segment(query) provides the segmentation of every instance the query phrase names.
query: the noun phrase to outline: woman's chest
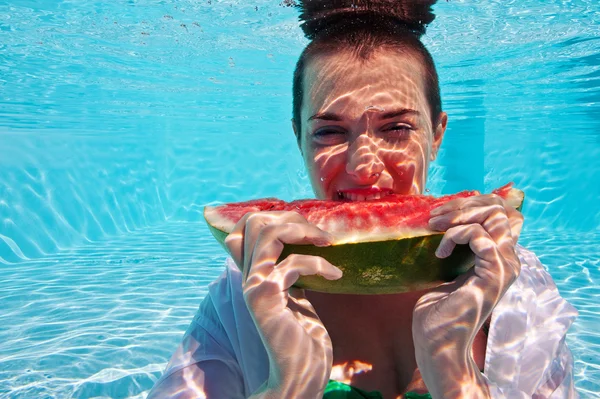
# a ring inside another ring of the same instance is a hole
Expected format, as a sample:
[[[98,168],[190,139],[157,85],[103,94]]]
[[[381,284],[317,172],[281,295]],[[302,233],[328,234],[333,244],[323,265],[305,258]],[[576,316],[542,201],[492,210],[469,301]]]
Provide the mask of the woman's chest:
[[[357,345],[344,347],[337,350],[334,342],[334,358],[331,378],[368,392],[377,391],[381,393],[384,399],[392,398],[393,399],[402,398],[403,394],[410,391],[421,393],[428,392],[416,362],[411,338],[406,337],[405,345],[400,349],[385,348],[373,342],[367,343],[361,347]],[[475,337],[472,349],[472,356],[479,370],[484,371],[485,358],[487,343],[487,336],[481,329]]]

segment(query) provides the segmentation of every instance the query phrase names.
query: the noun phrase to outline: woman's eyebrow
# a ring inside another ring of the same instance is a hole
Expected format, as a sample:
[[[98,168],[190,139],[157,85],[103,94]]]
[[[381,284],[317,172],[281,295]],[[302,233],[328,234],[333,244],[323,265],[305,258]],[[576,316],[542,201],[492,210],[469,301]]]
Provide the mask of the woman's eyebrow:
[[[401,116],[408,114],[412,114],[417,116],[420,114],[417,110],[405,108],[382,112],[379,116],[379,119],[389,119]],[[322,113],[318,113],[308,118],[308,121],[314,120],[337,121],[342,121],[343,119],[342,117],[334,113],[328,112],[324,112]]]
[[[342,118],[338,115],[334,113],[329,112],[326,112],[322,113],[318,113],[308,118],[308,121],[319,119],[319,120],[334,121],[342,121]]]
[[[403,108],[401,109],[392,110],[385,112],[384,112],[380,115],[380,119],[389,119],[401,116],[408,114],[419,116],[419,111],[413,109]]]

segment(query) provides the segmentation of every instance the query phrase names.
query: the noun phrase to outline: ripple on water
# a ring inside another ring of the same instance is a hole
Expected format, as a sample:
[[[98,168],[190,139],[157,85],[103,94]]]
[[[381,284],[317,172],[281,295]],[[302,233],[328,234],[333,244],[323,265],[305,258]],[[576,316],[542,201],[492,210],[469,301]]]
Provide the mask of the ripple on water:
[[[223,270],[224,255],[203,224],[182,223],[144,231],[68,252],[61,252],[46,259],[5,266],[0,270],[0,300],[4,309],[0,317],[0,377],[3,382],[0,394],[11,398],[74,397],[78,398],[99,397],[124,398],[139,395],[150,388],[161,372],[207,291],[207,287]]]
[[[0,269],[0,300],[4,306],[0,319],[0,379],[4,381],[0,393],[8,398],[72,397],[77,398],[100,397],[123,398],[143,397],[157,379],[193,317],[202,298],[206,295],[208,283],[214,280],[223,270],[224,254],[202,223],[171,223],[75,250],[59,253],[47,259],[6,266]],[[596,234],[570,234],[536,231],[524,233],[521,243],[537,253],[554,278],[563,296],[579,309],[580,316],[570,331],[568,342],[574,353],[577,387],[585,397],[598,397],[600,376],[600,336],[597,325],[599,312],[596,305],[600,294],[599,244],[600,236]]]
[[[271,195],[294,197],[311,195],[307,175],[295,176],[302,166],[289,124],[289,89],[294,62],[305,41],[297,24],[297,12],[271,0],[199,2],[195,0],[115,2],[81,1],[20,2],[0,11],[2,97],[0,101],[0,264],[0,300],[0,396],[9,398],[142,397],[159,375],[206,292],[206,286],[221,272],[224,255],[201,224],[165,222],[198,219],[203,205],[213,200],[228,201]],[[576,380],[583,397],[599,397],[600,383],[598,318],[600,219],[598,204],[598,129],[600,96],[597,0],[437,2],[438,17],[424,38],[439,66],[445,107],[451,117],[442,161],[432,167],[433,192],[448,188],[451,180],[463,188],[496,187],[511,179],[527,191],[525,243],[547,264],[564,296],[581,311],[568,339],[576,360]],[[552,233],[560,228],[596,229],[594,234]],[[486,154],[484,159],[463,153],[466,147]],[[280,183],[290,175],[289,189]],[[477,139],[480,146],[463,147]]]

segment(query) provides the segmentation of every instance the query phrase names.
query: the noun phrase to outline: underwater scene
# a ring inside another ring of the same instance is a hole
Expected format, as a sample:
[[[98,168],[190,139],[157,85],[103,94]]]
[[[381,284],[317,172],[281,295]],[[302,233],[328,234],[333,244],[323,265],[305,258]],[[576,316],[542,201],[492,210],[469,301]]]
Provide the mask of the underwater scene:
[[[85,0],[24,0],[0,2],[0,309],[0,398],[145,398],[166,367],[213,281],[224,272],[227,255],[205,225],[203,207],[267,197],[291,200],[315,197],[292,126],[292,79],[298,57],[308,42],[300,28],[294,0],[123,0],[108,2]],[[535,253],[550,273],[562,296],[580,312],[566,339],[573,355],[575,385],[582,398],[600,398],[600,87],[600,5],[597,0],[491,0],[445,0],[434,5],[435,17],[422,39],[437,65],[444,112],[448,113],[448,126],[436,160],[431,163],[425,193],[438,196],[471,189],[487,193],[510,182],[525,193],[522,211],[525,220],[518,243]]]

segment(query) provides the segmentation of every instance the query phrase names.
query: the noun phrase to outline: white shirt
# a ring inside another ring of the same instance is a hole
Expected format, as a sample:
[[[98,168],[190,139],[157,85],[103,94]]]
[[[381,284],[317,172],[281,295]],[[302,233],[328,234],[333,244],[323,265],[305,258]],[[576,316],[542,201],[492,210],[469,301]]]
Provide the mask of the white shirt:
[[[493,398],[578,398],[573,379],[573,359],[565,340],[566,332],[577,316],[577,310],[561,297],[552,279],[534,253],[517,245],[517,250],[522,266],[520,275],[497,305],[492,314],[485,358],[484,374],[490,385]],[[241,273],[232,260],[228,259],[225,272],[209,286],[209,291],[162,376],[155,385],[148,398],[189,399],[193,398],[228,399],[247,398],[268,379],[269,363],[265,349],[243,298]]]

